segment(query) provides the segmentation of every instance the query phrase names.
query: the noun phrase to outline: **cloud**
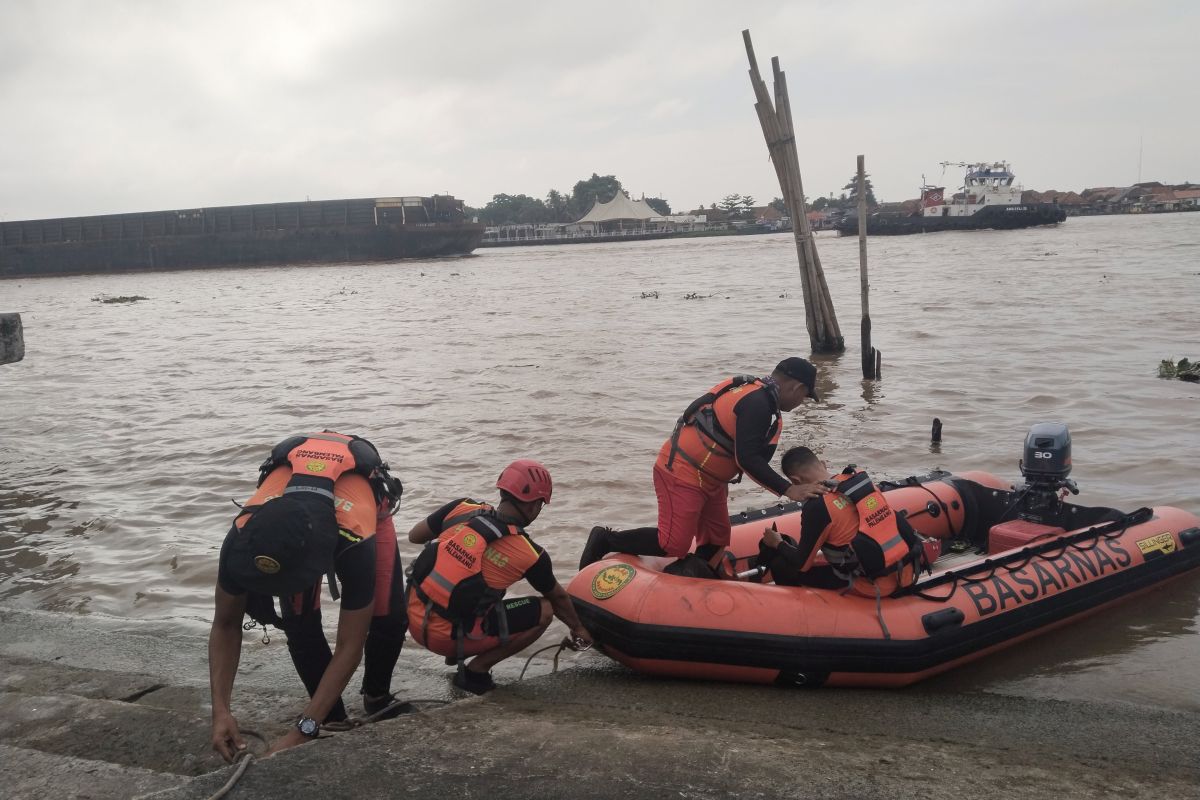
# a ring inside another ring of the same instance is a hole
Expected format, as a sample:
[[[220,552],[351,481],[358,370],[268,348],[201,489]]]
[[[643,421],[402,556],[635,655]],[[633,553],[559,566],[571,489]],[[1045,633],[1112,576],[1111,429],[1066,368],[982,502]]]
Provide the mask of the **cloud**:
[[[664,195],[677,207],[707,204],[733,191],[767,199],[779,193],[754,115],[740,31],[751,27],[761,67],[770,76],[770,56],[778,54],[789,81],[806,186],[813,195],[841,189],[863,152],[881,198],[907,198],[941,160],[1008,158],[1028,186],[1070,188],[1134,180],[1137,137],[1145,136],[1145,177],[1176,181],[1200,175],[1200,156],[1191,141],[1200,119],[1189,82],[1200,6],[1163,3],[906,3],[671,4],[514,2],[501,4],[296,3],[47,3],[11,0],[0,6],[0,108],[5,108],[5,146],[0,153],[0,217],[10,219],[296,199],[452,192],[478,205],[500,192],[542,195],[595,172],[617,174],[633,191]]]

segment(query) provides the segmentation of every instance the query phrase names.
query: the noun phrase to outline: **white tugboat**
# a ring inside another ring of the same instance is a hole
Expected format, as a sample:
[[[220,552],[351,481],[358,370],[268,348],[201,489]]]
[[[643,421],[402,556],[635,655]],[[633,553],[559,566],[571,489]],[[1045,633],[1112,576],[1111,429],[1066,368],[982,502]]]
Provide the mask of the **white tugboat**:
[[[1066,219],[1065,211],[1055,204],[1030,204],[1021,202],[1022,186],[1014,183],[1015,177],[1007,162],[977,163],[941,162],[942,167],[955,166],[964,168],[965,176],[962,188],[947,201],[945,197],[945,188],[926,184],[921,187],[921,211],[911,215],[875,213],[868,217],[867,231],[869,235],[894,235],[952,230],[1011,229],[1060,223]],[[842,234],[857,235],[858,225],[857,216],[848,216],[836,227]]]

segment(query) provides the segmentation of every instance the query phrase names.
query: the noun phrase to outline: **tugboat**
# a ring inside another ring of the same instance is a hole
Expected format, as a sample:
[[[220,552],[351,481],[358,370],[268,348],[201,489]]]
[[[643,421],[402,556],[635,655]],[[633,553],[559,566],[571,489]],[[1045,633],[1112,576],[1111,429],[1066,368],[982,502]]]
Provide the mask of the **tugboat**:
[[[882,213],[871,214],[867,221],[867,235],[898,235],[953,230],[1012,229],[1061,223],[1066,219],[1066,212],[1055,204],[1021,203],[1022,187],[1014,184],[1015,177],[1007,162],[979,163],[941,162],[942,167],[957,166],[965,169],[964,183],[960,191],[945,202],[945,187],[921,185],[921,211],[910,215]],[[858,215],[848,215],[835,226],[841,235],[858,235]]]

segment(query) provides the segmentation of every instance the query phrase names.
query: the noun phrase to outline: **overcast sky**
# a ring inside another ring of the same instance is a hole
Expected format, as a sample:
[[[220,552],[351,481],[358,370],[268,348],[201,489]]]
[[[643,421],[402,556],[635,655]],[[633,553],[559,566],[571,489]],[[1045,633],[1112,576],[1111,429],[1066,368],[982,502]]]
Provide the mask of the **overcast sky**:
[[[663,196],[678,210],[711,203],[734,191],[765,202],[780,194],[755,116],[740,31],[750,27],[764,73],[777,54],[788,76],[806,190],[811,197],[842,189],[863,152],[881,200],[914,198],[922,176],[941,182],[940,161],[1009,160],[1025,187],[1066,189],[1136,182],[1141,141],[1142,180],[1200,181],[1200,3],[1179,2],[996,2],[569,2],[232,2],[2,0],[0,18],[0,220],[310,199],[451,193],[479,207],[499,192],[543,197],[595,172],[616,175],[633,195]]]

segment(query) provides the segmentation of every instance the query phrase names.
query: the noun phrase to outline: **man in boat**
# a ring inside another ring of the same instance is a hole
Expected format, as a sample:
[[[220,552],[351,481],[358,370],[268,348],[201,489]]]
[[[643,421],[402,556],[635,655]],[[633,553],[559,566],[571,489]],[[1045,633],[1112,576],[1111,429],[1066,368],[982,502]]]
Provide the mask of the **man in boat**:
[[[397,715],[402,709],[390,692],[391,677],[403,644],[408,620],[403,605],[403,580],[392,517],[400,502],[403,488],[368,440],[326,431],[281,441],[260,469],[259,489],[241,509],[221,546],[215,595],[215,611],[208,642],[212,706],[212,747],[228,761],[246,748],[231,710],[232,687],[240,658],[244,613],[263,625],[271,623],[285,630],[289,654],[311,699],[292,728],[270,746],[272,753],[318,737],[322,724],[346,721],[347,713],[341,695],[366,652],[362,688],[364,711]],[[335,650],[331,651],[321,625],[320,590],[324,575],[329,575],[331,595],[341,599]]]
[[[556,580],[549,554],[532,540],[524,528],[536,520],[552,495],[552,479],[543,464],[530,459],[519,459],[504,469],[496,482],[501,501],[494,506],[467,498],[452,500],[415,525],[409,533],[409,541],[427,546],[413,564],[409,585],[408,614],[411,633],[415,642],[459,665],[453,685],[478,695],[496,688],[490,672],[494,665],[535,643],[556,616],[568,626],[571,635],[565,643],[573,649],[590,647],[592,638],[579,619],[567,593]],[[542,595],[503,599],[507,588],[523,578]]]
[[[613,551],[633,554],[684,557],[695,539],[697,557],[711,561],[718,560],[730,541],[731,529],[728,511],[728,485],[746,475],[773,494],[797,501],[825,493],[826,489],[817,482],[794,484],[769,466],[782,431],[783,414],[800,406],[805,399],[819,400],[815,386],[817,371],[812,362],[793,356],[780,362],[769,377],[736,376],[721,382],[691,404],[680,417],[673,432],[661,448],[652,473],[658,504],[658,527],[616,531],[603,527],[593,527],[580,559],[580,570]]]
[[[799,542],[781,535],[773,526],[765,531],[760,546],[759,564],[769,570],[776,584],[832,589],[845,588],[858,578],[865,577],[875,582],[875,589],[886,595],[915,579],[916,560],[920,552],[920,541],[908,522],[891,511],[883,494],[874,487],[866,473],[850,468],[835,478],[821,459],[807,447],[795,447],[786,452],[781,461],[781,469],[796,486],[820,482],[829,488],[829,493],[806,500],[803,504]],[[819,551],[828,562],[822,566],[813,564]]]

